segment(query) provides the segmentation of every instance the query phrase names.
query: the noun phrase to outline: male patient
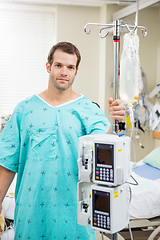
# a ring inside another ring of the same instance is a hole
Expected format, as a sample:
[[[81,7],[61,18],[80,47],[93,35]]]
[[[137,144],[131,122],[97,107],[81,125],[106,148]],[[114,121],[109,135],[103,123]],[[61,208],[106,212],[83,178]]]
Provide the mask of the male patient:
[[[81,58],[79,50],[72,44],[68,42],[59,42],[51,48],[46,65],[46,68],[49,75],[49,81],[47,90],[37,95],[31,96],[18,104],[0,136],[0,203],[2,203],[4,197],[16,173],[18,173],[15,195],[15,199],[16,203],[14,224],[15,234],[15,240],[63,240],[82,239],[80,240],[95,239],[95,233],[91,228],[77,225],[77,193],[78,171],[77,163],[78,153],[78,138],[84,135],[110,132],[110,124],[103,111],[94,104],[86,97],[72,90],[72,85],[76,76]],[[121,122],[125,113],[125,107],[121,105],[119,100],[114,100],[110,97],[109,101],[109,111],[112,119],[116,119]]]

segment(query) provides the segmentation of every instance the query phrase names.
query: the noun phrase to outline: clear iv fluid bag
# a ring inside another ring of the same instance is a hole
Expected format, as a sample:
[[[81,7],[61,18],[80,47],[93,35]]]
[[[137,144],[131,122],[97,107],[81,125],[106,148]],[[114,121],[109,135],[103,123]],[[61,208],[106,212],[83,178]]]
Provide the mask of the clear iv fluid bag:
[[[124,35],[124,39],[123,50],[121,55],[120,68],[120,82],[119,93],[120,97],[124,103],[129,104],[131,104],[136,101],[143,87],[141,72],[139,56],[139,40],[138,35],[134,35],[129,33]]]

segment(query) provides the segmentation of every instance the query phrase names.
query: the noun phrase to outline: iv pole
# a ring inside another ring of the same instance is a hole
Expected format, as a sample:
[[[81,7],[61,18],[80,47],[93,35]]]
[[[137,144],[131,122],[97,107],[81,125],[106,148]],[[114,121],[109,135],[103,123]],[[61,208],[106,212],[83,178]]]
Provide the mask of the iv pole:
[[[101,38],[105,38],[109,33],[109,31],[102,35],[102,32],[108,28],[113,28],[113,32],[114,50],[114,79],[113,83],[114,91],[114,99],[117,99],[118,97],[118,87],[117,89],[118,83],[118,69],[119,51],[119,45],[120,37],[119,32],[120,34],[120,28],[125,28],[130,32],[137,31],[138,28],[140,28],[144,37],[147,35],[147,31],[145,27],[141,26],[137,26],[135,22],[134,21],[135,25],[130,25],[127,23],[120,22],[120,20],[116,20],[112,23],[114,24],[107,24],[91,23],[87,23],[84,27],[84,31],[88,34],[90,34],[91,30],[88,27],[92,25],[101,27],[100,32],[99,30],[99,35]],[[114,124],[112,126],[112,132],[116,134],[118,134],[118,121],[116,120],[114,120]],[[111,234],[111,240],[117,240],[117,233],[113,233],[115,234]],[[103,232],[102,234],[102,240],[103,238]]]
[[[118,68],[119,52],[119,39],[120,41],[119,30],[120,26],[119,22],[120,22],[119,20],[115,20],[114,23],[114,30],[113,34],[114,46],[114,78],[113,82],[114,92],[114,99],[117,99],[118,97],[118,87],[117,89],[118,83]],[[112,127],[112,132],[118,133],[118,122],[117,120],[113,121],[115,122],[113,126]]]
[[[90,30],[89,26],[98,26],[102,28],[99,31],[99,35],[101,38],[105,38],[109,33],[109,30],[104,34],[103,35],[104,30],[110,29],[112,28],[113,30],[114,49],[114,82],[113,80],[114,86],[114,99],[117,99],[118,97],[118,88],[117,90],[118,82],[118,69],[119,51],[119,43],[120,37],[119,32],[120,34],[120,28],[127,28],[125,29],[129,32],[132,32],[137,31],[138,28],[140,28],[144,37],[147,35],[147,30],[145,27],[141,26],[137,26],[135,21],[124,23],[123,22],[119,20],[115,20],[112,24],[107,24],[91,23],[87,23],[84,27],[84,31],[88,34],[90,34],[91,30]],[[118,134],[118,121],[116,120],[114,120],[114,122],[112,126],[112,133],[117,134]],[[134,25],[129,24],[131,23],[134,23]]]
[[[107,27],[113,27],[114,29],[113,33],[114,47],[114,79],[113,83],[114,91],[114,99],[117,99],[118,95],[117,84],[118,86],[118,66],[119,44],[120,37],[119,34],[120,22],[119,20],[115,20],[113,24],[107,24]],[[118,133],[118,121],[116,120],[114,120],[114,124],[112,126],[112,132],[117,133]],[[105,30],[105,27],[100,30],[99,34],[103,39],[105,37],[109,34],[107,33],[102,37],[102,31]],[[111,240],[117,240],[117,233],[113,234],[111,234]],[[84,27],[84,31],[88,34],[90,33],[90,29],[88,32],[87,29],[87,25]],[[103,238],[103,232],[102,234],[102,240]],[[106,24],[105,25],[106,27]]]

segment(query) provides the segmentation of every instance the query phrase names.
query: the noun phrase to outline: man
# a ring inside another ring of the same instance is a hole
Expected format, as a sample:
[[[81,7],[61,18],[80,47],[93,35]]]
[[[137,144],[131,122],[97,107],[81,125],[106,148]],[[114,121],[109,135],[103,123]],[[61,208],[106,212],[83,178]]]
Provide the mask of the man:
[[[38,95],[35,95],[19,103],[3,131],[0,137],[0,202],[2,202],[7,190],[13,179],[16,172],[18,173],[15,197],[16,202],[15,215],[15,240],[21,239],[22,240],[43,240],[80,239],[85,240],[90,239],[94,239],[94,232],[90,228],[86,228],[77,224],[77,193],[78,171],[77,165],[78,151],[78,138],[83,135],[101,133],[107,133],[110,127],[110,123],[101,110],[87,98],[77,93],[72,90],[72,85],[77,74],[78,68],[81,58],[78,49],[70,43],[66,42],[61,42],[52,47],[49,53],[46,68],[49,75],[49,80],[48,89]],[[112,118],[121,121],[125,113],[125,108],[119,104],[119,100],[109,99],[109,110]]]

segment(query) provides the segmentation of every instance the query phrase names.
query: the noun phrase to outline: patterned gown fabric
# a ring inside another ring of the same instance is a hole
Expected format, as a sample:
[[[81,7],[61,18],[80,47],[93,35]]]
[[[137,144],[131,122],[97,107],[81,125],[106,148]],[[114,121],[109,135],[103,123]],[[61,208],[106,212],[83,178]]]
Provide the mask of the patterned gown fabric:
[[[55,107],[48,104],[37,95],[34,95],[19,103],[15,109],[10,119],[7,123],[0,136],[0,165],[10,170],[18,173],[15,197],[16,202],[15,215],[15,240],[73,240],[71,239],[80,240],[95,239],[94,231],[89,227],[81,226],[77,224],[77,193],[78,171],[77,163],[78,153],[78,138],[84,135],[102,133],[107,133],[110,126],[110,123],[102,111],[86,97],[82,96],[77,99]]]

